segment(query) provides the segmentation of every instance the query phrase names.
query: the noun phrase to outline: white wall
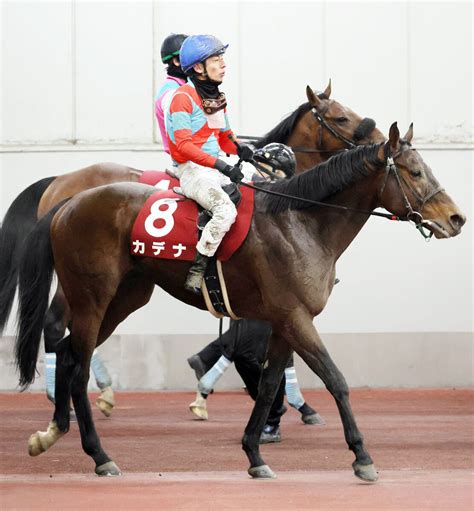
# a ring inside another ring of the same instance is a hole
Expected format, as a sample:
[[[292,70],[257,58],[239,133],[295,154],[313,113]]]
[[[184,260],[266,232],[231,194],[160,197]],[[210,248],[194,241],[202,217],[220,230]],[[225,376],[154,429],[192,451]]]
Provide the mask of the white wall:
[[[411,120],[415,123],[415,142],[439,179],[470,219],[461,236],[452,240],[425,242],[413,228],[373,218],[340,261],[338,272],[340,280],[323,315],[316,322],[322,332],[472,332],[472,56],[472,6],[470,2],[54,2],[2,2],[1,138],[0,217],[23,188],[42,177],[59,174],[99,161],[114,161],[144,169],[164,168],[169,158],[161,152],[153,117],[153,96],[165,73],[158,54],[162,38],[172,32],[212,32],[230,44],[227,56],[228,72],[223,89],[227,92],[234,131],[244,134],[264,134],[305,99],[305,84],[321,89],[333,78],[333,97],[363,115],[373,117],[384,132],[395,119],[403,130]],[[157,289],[151,305],[139,311],[117,329],[120,334],[188,334],[216,332],[215,321],[208,314],[186,307]]]

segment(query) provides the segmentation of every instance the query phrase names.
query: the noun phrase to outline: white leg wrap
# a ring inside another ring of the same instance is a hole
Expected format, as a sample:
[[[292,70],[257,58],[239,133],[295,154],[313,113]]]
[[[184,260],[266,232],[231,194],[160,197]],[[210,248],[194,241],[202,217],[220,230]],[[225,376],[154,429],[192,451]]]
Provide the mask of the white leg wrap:
[[[59,430],[55,421],[51,421],[46,432],[38,431],[31,435],[28,444],[28,451],[31,456],[37,456],[42,453],[46,451],[53,445],[57,442],[58,439],[62,437],[65,434]]]
[[[296,375],[295,367],[285,368],[285,373],[286,381],[285,390],[288,402],[293,408],[299,409],[303,405],[305,401],[300,390],[299,384]]]
[[[231,363],[223,354],[213,367],[206,373],[202,377],[198,383],[198,390],[204,394],[210,394],[214,387],[217,382],[226,370],[227,370]]]

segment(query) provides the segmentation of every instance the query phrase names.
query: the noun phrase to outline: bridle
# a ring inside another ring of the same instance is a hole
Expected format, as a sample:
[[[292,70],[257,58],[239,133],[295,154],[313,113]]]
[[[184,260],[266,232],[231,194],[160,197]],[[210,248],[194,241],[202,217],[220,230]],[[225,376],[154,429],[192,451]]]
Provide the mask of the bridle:
[[[330,107],[326,107],[322,112],[318,111],[316,107],[312,106],[311,111],[313,117],[319,125],[320,128],[319,133],[319,140],[318,145],[322,146],[323,129],[325,129],[331,133],[336,139],[344,143],[347,147],[338,151],[306,148],[302,147],[292,147],[294,152],[307,153],[329,153],[333,152],[335,153],[350,149],[357,147],[357,144],[353,140],[349,139],[340,133],[330,125],[324,117]],[[319,99],[328,99],[322,94],[318,94]],[[358,126],[360,126],[366,119],[365,117]]]
[[[336,139],[344,143],[348,147],[338,150],[328,150],[300,147],[292,147],[293,152],[306,153],[333,153],[335,154],[357,147],[357,145],[354,140],[349,139],[340,133],[330,125],[324,117],[330,107],[328,106],[321,112],[318,111],[316,107],[312,106],[311,111],[313,117],[320,126],[318,146],[322,145],[323,130],[325,129],[331,133]],[[244,140],[258,140],[258,137],[239,135],[238,138]],[[324,99],[330,99],[323,93],[319,93],[317,98]],[[360,127],[367,119],[367,118],[363,118],[359,125]]]
[[[422,228],[430,226],[433,223],[423,218],[422,212],[425,205],[439,193],[446,190],[441,186],[429,191],[422,197],[406,180],[400,172],[395,163],[395,159],[403,153],[403,149],[394,155],[390,155],[389,150],[389,144],[387,141],[384,147],[385,159],[386,163],[385,170],[385,178],[379,193],[379,198],[380,202],[390,174],[393,174],[398,187],[401,193],[404,205],[407,211],[405,219],[414,223],[415,227],[419,230],[423,237],[428,240],[432,237],[433,232],[426,233]],[[415,210],[409,200],[405,191],[406,187],[415,198],[417,202]],[[407,150],[417,150],[411,147]]]
[[[440,186],[435,189],[430,191],[423,197],[406,181],[400,173],[395,161],[401,154],[406,151],[401,150],[394,155],[390,155],[390,144],[387,140],[384,145],[385,178],[378,193],[379,202],[380,202],[388,180],[392,173],[402,196],[403,202],[407,212],[405,216],[400,216],[392,214],[373,211],[367,211],[340,205],[322,202],[290,195],[254,186],[247,183],[241,182],[240,185],[269,194],[309,204],[358,213],[370,216],[376,216],[388,219],[394,221],[405,221],[412,222],[426,240],[429,241],[433,234],[432,230],[426,233],[424,228],[431,226],[432,222],[423,218],[422,211],[425,205],[440,192],[444,191],[444,188]],[[403,184],[417,200],[416,211],[409,200]],[[277,179],[282,179],[272,172],[266,171],[265,173]],[[413,147],[408,150],[415,150]],[[250,162],[255,165],[256,162]]]

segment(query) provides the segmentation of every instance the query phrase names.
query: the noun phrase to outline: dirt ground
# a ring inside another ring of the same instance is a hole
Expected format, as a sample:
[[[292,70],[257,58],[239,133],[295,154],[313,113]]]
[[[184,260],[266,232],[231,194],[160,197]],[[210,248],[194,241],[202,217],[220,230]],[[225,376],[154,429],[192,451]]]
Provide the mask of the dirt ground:
[[[251,399],[241,391],[217,392],[208,399],[210,421],[195,421],[187,406],[195,397],[189,392],[116,393],[117,405],[111,418],[105,418],[95,408],[94,415],[103,446],[123,472],[123,476],[114,478],[95,477],[93,462],[81,449],[77,423],[73,423],[70,432],[45,454],[32,459],[27,452],[27,442],[30,434],[38,430],[45,430],[52,414],[51,406],[42,393],[0,393],[0,510],[86,509],[90,510],[194,510],[302,510],[306,509],[357,510],[473,510],[473,492],[474,390],[356,390],[351,392],[352,407],[369,451],[380,473],[380,480],[374,484],[363,483],[353,475],[351,464],[354,458],[345,443],[337,408],[327,391],[305,391],[306,400],[326,419],[326,426],[308,426],[301,422],[298,412],[291,408],[282,419],[282,443],[262,446],[263,458],[277,474],[277,480],[254,481],[247,476],[248,462],[239,442],[252,407]]]

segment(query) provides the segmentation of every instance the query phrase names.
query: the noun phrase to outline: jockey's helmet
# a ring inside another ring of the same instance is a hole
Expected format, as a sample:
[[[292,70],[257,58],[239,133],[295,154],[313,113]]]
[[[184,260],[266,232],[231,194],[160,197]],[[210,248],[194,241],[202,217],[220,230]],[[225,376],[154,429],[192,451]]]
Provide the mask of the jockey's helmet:
[[[271,143],[255,151],[253,157],[257,162],[270,165],[274,171],[279,170],[283,171],[287,178],[292,176],[295,174],[296,166],[296,160],[294,152],[290,147],[280,143]]]
[[[165,38],[161,46],[161,56],[162,62],[166,64],[169,61],[174,57],[179,55],[180,49],[184,41],[188,36],[184,34],[175,34],[173,33]]]
[[[187,37],[181,47],[179,54],[181,66],[183,70],[186,74],[191,74],[194,65],[203,62],[208,58],[215,55],[220,55],[224,53],[228,46],[223,44],[219,39],[211,35],[194,35]]]

